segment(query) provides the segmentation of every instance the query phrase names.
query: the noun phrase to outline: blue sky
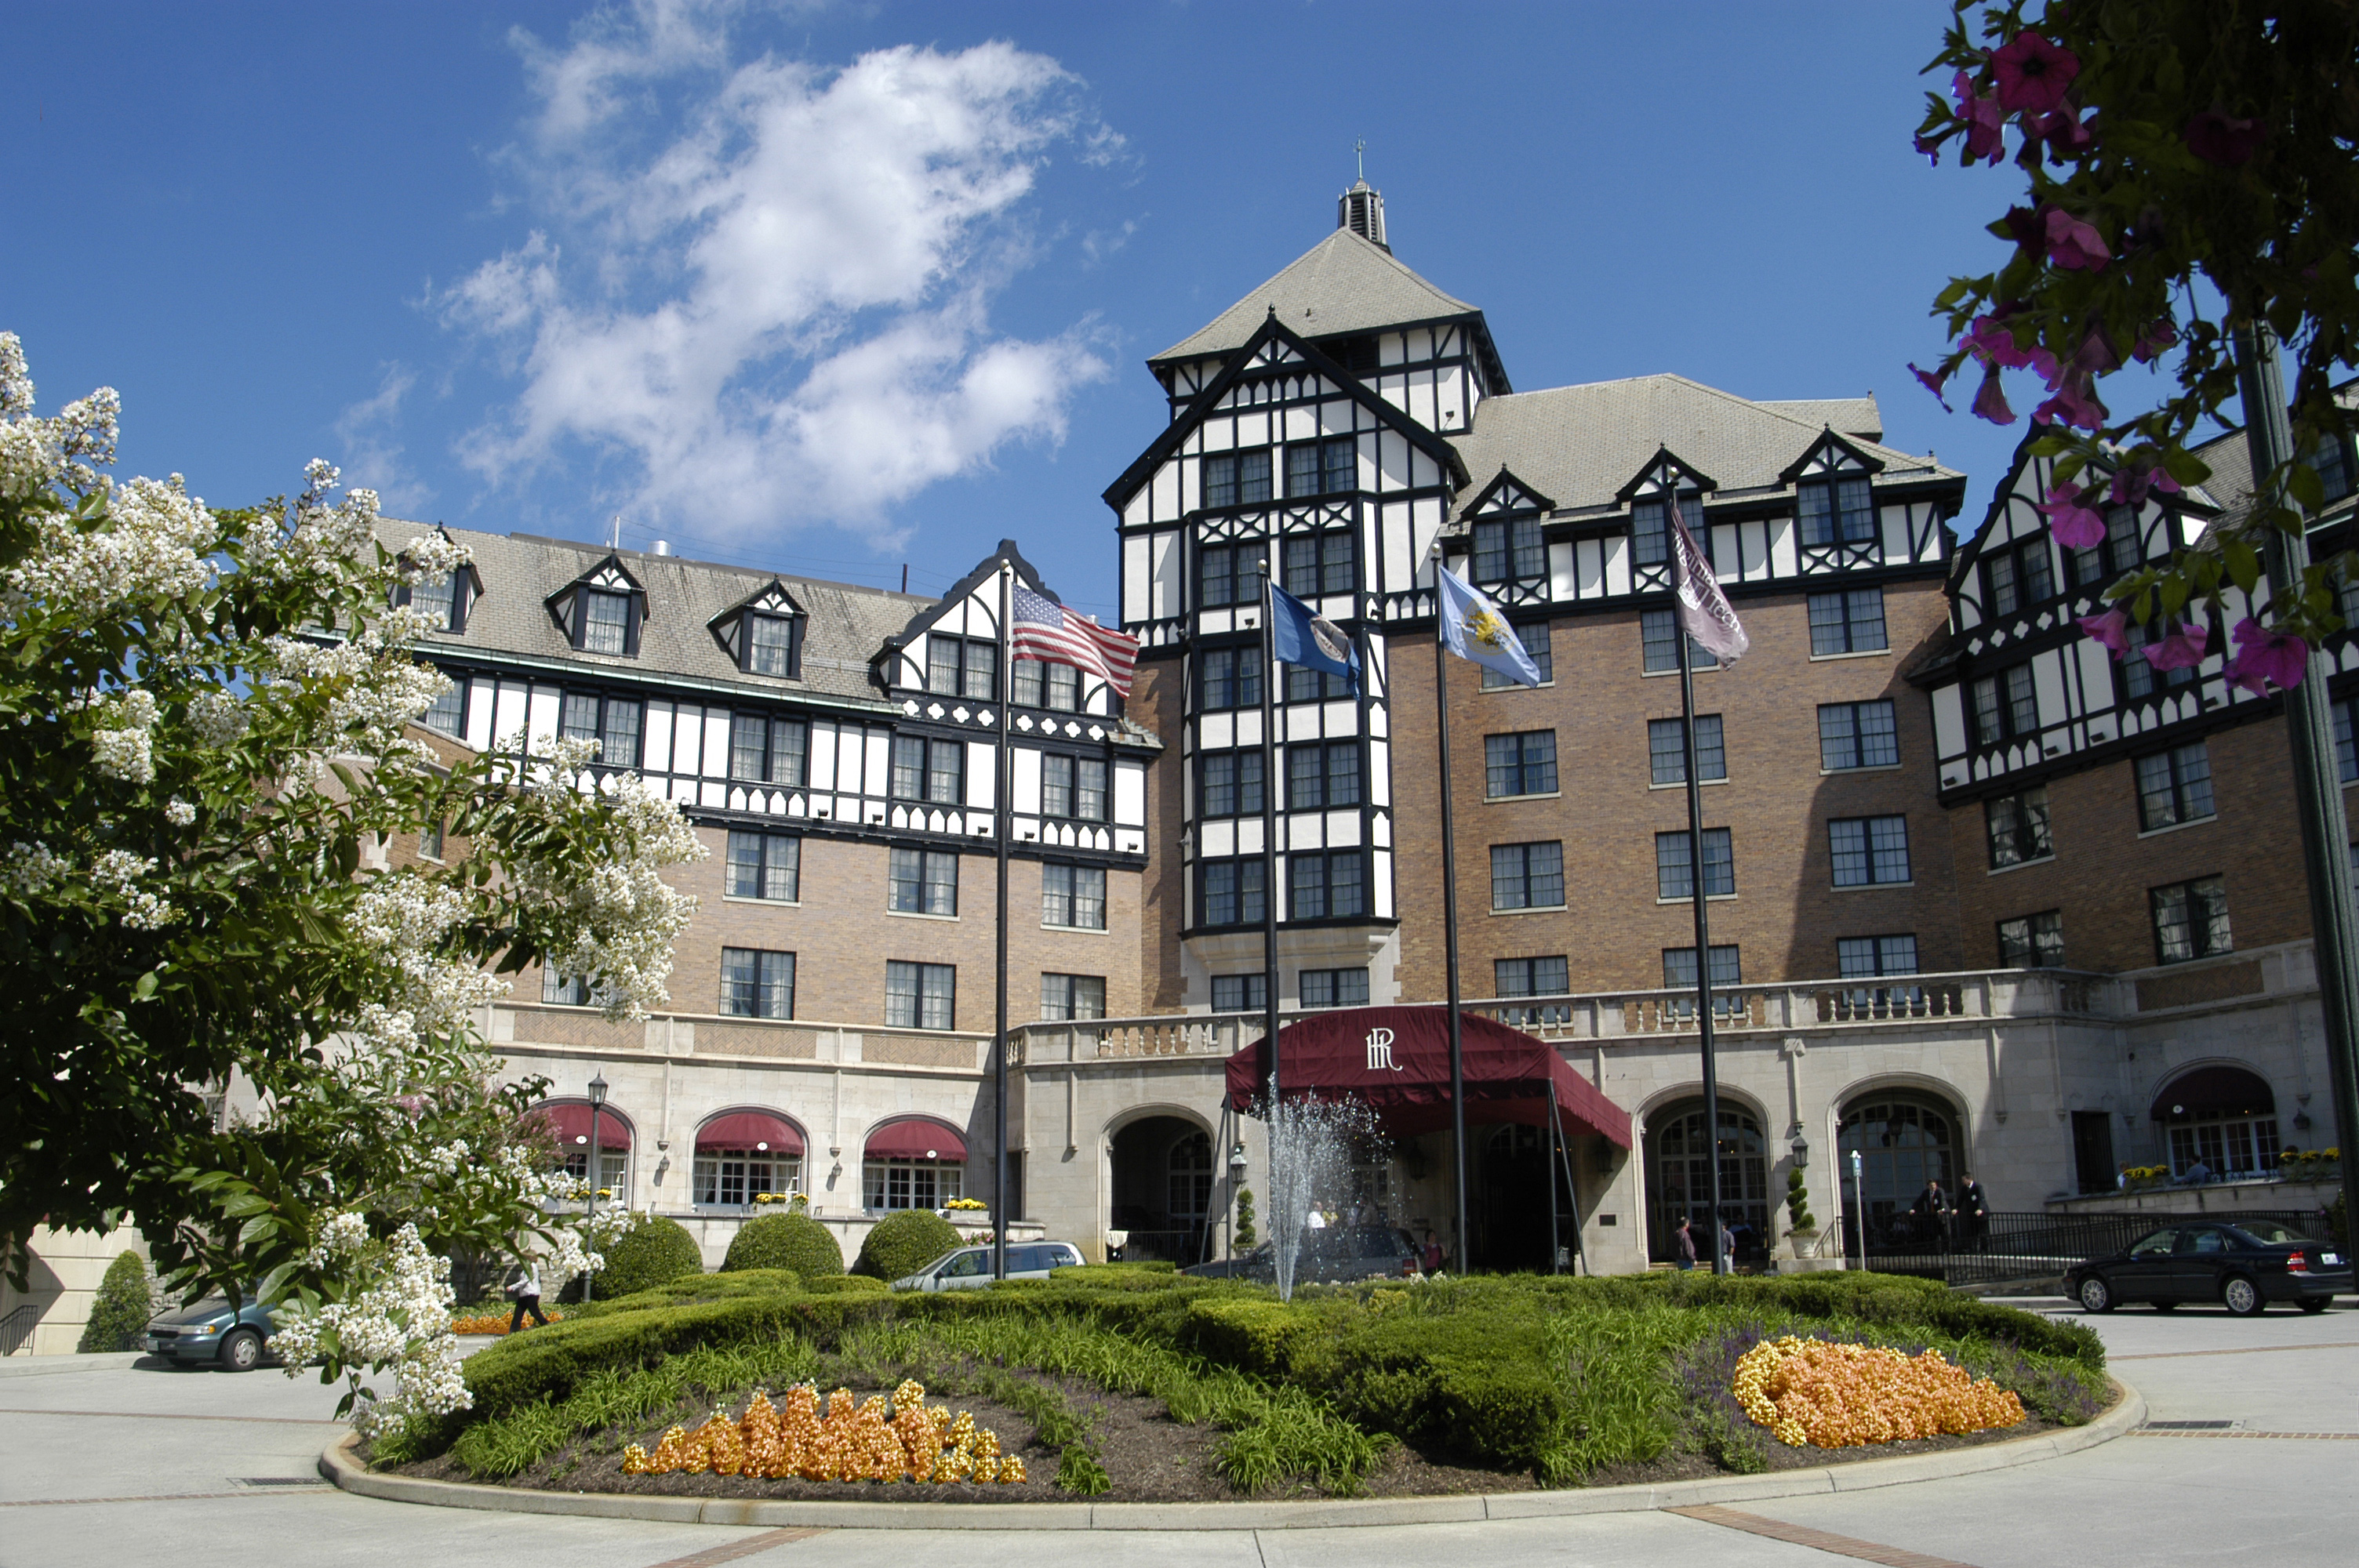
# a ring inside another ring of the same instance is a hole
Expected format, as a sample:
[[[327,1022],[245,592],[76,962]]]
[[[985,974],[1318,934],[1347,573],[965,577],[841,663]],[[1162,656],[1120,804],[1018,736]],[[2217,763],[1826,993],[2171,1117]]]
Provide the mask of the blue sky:
[[[1950,274],[1993,265],[2006,174],[1930,168],[1908,147],[1944,8],[1930,5],[866,4],[347,4],[13,5],[0,326],[23,335],[45,410],[101,383],[124,394],[125,471],[179,471],[217,505],[289,490],[315,454],[386,492],[389,511],[463,526],[599,538],[620,513],[626,544],[857,581],[938,589],[1010,535],[1071,602],[1111,615],[1115,553],[1101,492],[1161,426],[1160,392],[1141,365],[1327,233],[1361,137],[1400,259],[1484,311],[1518,390],[1671,370],[1750,397],[1880,395],[1889,441],[1968,470],[1973,523],[2020,433],[1942,411],[1904,368],[1942,350],[1926,307]]]

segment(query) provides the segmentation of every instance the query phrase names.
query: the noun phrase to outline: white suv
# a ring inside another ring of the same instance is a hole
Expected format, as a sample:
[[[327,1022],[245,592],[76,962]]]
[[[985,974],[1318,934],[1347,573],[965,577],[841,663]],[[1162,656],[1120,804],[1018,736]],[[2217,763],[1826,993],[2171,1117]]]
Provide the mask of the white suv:
[[[960,1248],[911,1274],[892,1282],[895,1290],[939,1291],[984,1287],[993,1282],[991,1245]],[[1048,1280],[1054,1269],[1082,1265],[1084,1261],[1077,1248],[1066,1242],[1011,1243],[1007,1249],[1007,1278],[1011,1280]]]

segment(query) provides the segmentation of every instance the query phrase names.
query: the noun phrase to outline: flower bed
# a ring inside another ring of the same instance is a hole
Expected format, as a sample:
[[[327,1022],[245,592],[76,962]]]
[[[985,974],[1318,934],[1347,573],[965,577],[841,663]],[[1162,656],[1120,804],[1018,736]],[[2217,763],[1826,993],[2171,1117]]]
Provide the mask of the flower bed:
[[[692,1433],[679,1425],[669,1428],[653,1455],[636,1443],[626,1446],[622,1469],[628,1475],[712,1474],[808,1480],[1022,1485],[1027,1476],[1022,1457],[1002,1454],[996,1434],[977,1426],[971,1413],[925,1405],[925,1388],[912,1379],[904,1379],[888,1398],[878,1394],[856,1404],[851,1390],[840,1388],[827,1398],[824,1415],[816,1386],[806,1382],[787,1390],[781,1409],[758,1390],[738,1422],[717,1411]]]
[[[513,1312],[480,1314],[454,1316],[451,1331],[457,1336],[505,1336],[509,1333]],[[545,1314],[551,1325],[563,1320],[563,1313],[551,1309]]]
[[[1787,1336],[1760,1344],[1739,1358],[1732,1390],[1748,1416],[1790,1447],[1849,1448],[1943,1434],[1958,1435],[2017,1425],[2027,1417],[2021,1399],[1987,1378],[1977,1379],[1930,1348],[1911,1358],[1897,1349]]]

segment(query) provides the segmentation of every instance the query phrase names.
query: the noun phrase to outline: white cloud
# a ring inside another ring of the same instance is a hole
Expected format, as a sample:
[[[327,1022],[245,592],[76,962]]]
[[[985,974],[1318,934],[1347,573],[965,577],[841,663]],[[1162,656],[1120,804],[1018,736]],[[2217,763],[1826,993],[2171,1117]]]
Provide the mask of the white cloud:
[[[418,517],[431,505],[436,492],[418,478],[405,460],[406,447],[397,438],[402,401],[416,384],[416,373],[396,361],[384,366],[377,393],[343,409],[332,427],[342,451],[339,462],[345,486],[376,490],[388,514]]]
[[[462,444],[467,462],[486,475],[522,480],[576,446],[628,460],[627,506],[650,522],[667,516],[743,535],[828,521],[889,539],[892,506],[939,481],[980,470],[1008,442],[1060,440],[1076,390],[1109,372],[1087,321],[1041,341],[995,334],[988,305],[1027,262],[1022,211],[1044,160],[1062,144],[1089,157],[1110,139],[1068,104],[1071,81],[1053,60],[995,42],[951,54],[911,46],[869,53],[838,71],[770,56],[732,65],[724,44],[730,7],[646,0],[633,11],[594,16],[561,51],[526,41],[527,69],[540,104],[529,143],[511,154],[550,223],[439,297],[447,319],[499,342],[526,384],[512,406]]]

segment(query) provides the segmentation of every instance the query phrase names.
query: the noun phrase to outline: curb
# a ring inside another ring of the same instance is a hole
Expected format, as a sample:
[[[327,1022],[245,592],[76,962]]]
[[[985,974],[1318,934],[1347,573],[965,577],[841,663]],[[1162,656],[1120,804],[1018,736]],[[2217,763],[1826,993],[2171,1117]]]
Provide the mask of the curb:
[[[1369,1527],[1627,1512],[1862,1490],[2003,1469],[2083,1451],[2124,1435],[2145,1422],[2147,1406],[2137,1390],[2115,1378],[2114,1408],[2086,1426],[1961,1449],[1765,1475],[1670,1483],[1476,1496],[1244,1503],[964,1504],[673,1498],[623,1494],[554,1493],[371,1473],[351,1454],[358,1434],[347,1434],[324,1451],[318,1465],[321,1475],[345,1492],[392,1501],[508,1512],[745,1526],[834,1529],[1187,1531]]]
[[[60,1375],[129,1368],[148,1357],[146,1352],[130,1352],[82,1354],[74,1352],[14,1356],[0,1359],[0,1379]]]

